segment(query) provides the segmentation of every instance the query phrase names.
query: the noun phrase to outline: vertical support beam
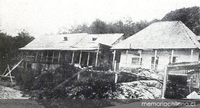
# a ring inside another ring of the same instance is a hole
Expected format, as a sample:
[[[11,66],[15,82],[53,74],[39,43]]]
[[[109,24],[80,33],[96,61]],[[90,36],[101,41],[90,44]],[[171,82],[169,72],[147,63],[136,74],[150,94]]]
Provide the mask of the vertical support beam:
[[[139,50],[139,55],[140,53],[139,57],[140,55],[139,60],[139,65],[142,65],[141,61],[142,63],[141,58],[142,60],[142,50]]]
[[[166,89],[168,77],[167,66],[165,68],[164,77],[162,90],[162,94],[161,99],[164,99],[165,97],[164,98]]]
[[[113,83],[117,83],[118,78],[118,74],[116,72],[115,75],[115,82]]]
[[[60,55],[61,51],[59,51],[58,60],[58,64],[60,62],[60,58],[61,54]]]
[[[43,50],[41,53],[41,57],[40,61],[42,61],[43,57]]]
[[[64,58],[66,62],[67,58],[67,52],[65,52],[65,58]]]
[[[48,52],[47,50],[46,62],[48,61],[49,50]]]
[[[154,70],[156,70],[156,66],[157,54],[157,50],[155,50],[154,59]]]
[[[113,70],[115,66],[115,62],[116,50],[114,50],[113,55],[113,64],[112,62]]]
[[[128,54],[128,50],[126,50],[126,66],[127,66]]]
[[[80,73],[78,73],[77,76],[77,80],[81,79],[80,78]]]
[[[117,64],[115,59],[114,64],[114,70],[116,73],[116,69],[117,65],[116,67]]]
[[[174,50],[172,50],[171,54],[170,63],[174,63],[173,62]]]
[[[193,61],[193,55],[194,51],[195,50],[191,49],[191,61]]]
[[[54,61],[54,50],[53,52],[52,59],[52,64]]]
[[[37,61],[38,55],[38,51],[36,51],[35,61]]]
[[[90,54],[90,52],[88,52],[87,64],[87,66],[89,66]]]
[[[99,51],[99,45],[98,48],[96,55],[95,67],[97,67],[98,63],[98,59]]]
[[[79,65],[81,65],[82,53],[82,52],[81,50],[79,57]]]
[[[74,54],[75,52],[73,50],[72,57],[71,64],[75,63],[74,62]]]

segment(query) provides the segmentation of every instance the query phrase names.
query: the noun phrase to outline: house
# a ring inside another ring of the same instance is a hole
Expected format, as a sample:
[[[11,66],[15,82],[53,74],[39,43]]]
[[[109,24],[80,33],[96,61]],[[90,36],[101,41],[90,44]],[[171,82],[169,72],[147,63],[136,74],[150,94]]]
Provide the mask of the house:
[[[51,69],[55,69],[61,65],[59,64],[63,62],[63,61],[80,66],[87,66],[91,65],[97,67],[105,67],[109,68],[112,61],[112,52],[110,52],[110,50],[111,46],[115,44],[121,40],[123,36],[123,34],[94,34],[81,33],[77,34],[65,34],[59,35],[41,36],[35,39],[24,47],[19,49],[20,51],[20,59],[24,59],[22,66],[25,68],[37,69],[41,68],[47,70]]]
[[[114,64],[120,69],[129,69],[138,68],[138,67],[156,70],[161,71],[163,71],[166,65],[171,63],[180,62],[191,62],[198,61],[199,59],[199,49],[200,45],[197,39],[197,36],[187,27],[180,21],[167,21],[163,22],[157,22],[150,25],[134,35],[113,46],[112,49],[114,52],[113,64]]]

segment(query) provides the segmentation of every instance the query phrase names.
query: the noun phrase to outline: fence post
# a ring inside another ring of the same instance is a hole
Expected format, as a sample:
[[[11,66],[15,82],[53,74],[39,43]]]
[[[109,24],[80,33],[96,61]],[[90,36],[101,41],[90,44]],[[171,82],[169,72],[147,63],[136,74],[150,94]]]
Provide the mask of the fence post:
[[[118,78],[118,74],[116,72],[115,74],[115,83],[117,83]]]
[[[163,82],[162,95],[162,97],[160,98],[165,99],[165,96],[164,98],[166,89],[168,77],[167,67],[166,65],[165,69]]]
[[[80,78],[80,73],[78,73],[77,76],[77,80],[81,79]]]

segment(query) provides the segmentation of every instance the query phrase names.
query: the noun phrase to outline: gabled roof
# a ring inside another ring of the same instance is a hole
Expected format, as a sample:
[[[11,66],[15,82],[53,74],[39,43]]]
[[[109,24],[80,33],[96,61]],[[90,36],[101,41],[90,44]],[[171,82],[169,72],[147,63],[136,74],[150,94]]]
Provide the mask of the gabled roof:
[[[93,50],[98,49],[98,45],[101,44],[103,44],[109,46],[113,45],[119,38],[123,36],[123,34],[94,34],[80,33],[78,34],[69,34],[55,35],[45,36],[41,36],[35,39],[24,47],[19,49],[22,50]],[[94,40],[93,42],[93,38],[96,38],[95,42]],[[64,36],[66,39],[68,40],[64,40]]]
[[[163,22],[158,22],[154,23],[132,36],[117,44],[112,47],[112,49],[180,49],[195,48],[199,48],[200,46],[199,42],[197,40],[197,36],[187,27],[180,21],[167,21]]]

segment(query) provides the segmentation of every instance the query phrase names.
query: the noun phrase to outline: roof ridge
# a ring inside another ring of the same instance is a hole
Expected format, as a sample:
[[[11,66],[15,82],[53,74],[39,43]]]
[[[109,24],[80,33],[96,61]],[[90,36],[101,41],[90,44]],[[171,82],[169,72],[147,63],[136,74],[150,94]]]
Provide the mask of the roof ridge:
[[[200,47],[196,44],[196,41],[195,43],[193,37],[190,36],[186,30],[186,28],[188,29],[191,30],[188,28],[187,27],[188,26],[184,25],[183,24],[181,21],[179,21],[180,25],[183,29],[181,30],[183,31],[188,35],[186,35],[188,39],[189,37],[189,39],[194,45],[195,46],[198,48]],[[193,31],[192,33],[194,34]]]

